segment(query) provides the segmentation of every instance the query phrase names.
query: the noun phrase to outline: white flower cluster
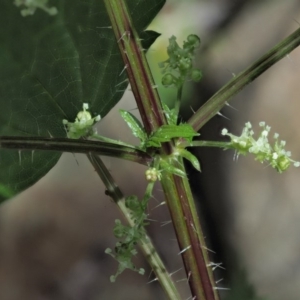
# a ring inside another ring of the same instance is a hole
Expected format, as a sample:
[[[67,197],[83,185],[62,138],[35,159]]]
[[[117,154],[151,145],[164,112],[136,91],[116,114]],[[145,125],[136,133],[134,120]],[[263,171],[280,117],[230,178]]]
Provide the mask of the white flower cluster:
[[[151,168],[147,169],[145,173],[147,181],[156,182],[154,181],[161,180],[161,172],[155,168]]]
[[[68,138],[75,139],[79,139],[80,137],[84,137],[92,135],[94,132],[92,126],[101,119],[100,115],[95,116],[97,117],[92,118],[91,113],[87,110],[89,109],[89,105],[87,103],[83,103],[83,111],[80,111],[77,115],[75,122],[72,123],[65,119],[62,121],[66,128],[67,132]]]
[[[33,15],[35,12],[37,8],[39,8],[43,10],[51,16],[53,16],[57,14],[57,12],[58,12],[56,7],[49,7],[47,6],[48,0],[15,0],[14,3],[17,7],[24,7],[21,11],[21,15],[25,17],[26,16]]]
[[[225,127],[222,131],[222,135],[228,135],[231,139],[231,144],[226,148],[231,148],[236,150],[236,158],[239,154],[246,155],[247,153],[251,153],[255,155],[255,159],[262,163],[267,162],[280,173],[284,171],[289,167],[292,162],[295,167],[300,167],[300,162],[295,161],[290,158],[291,152],[284,149],[286,142],[284,141],[279,141],[279,134],[277,133],[274,134],[274,139],[275,141],[273,147],[269,142],[268,137],[271,127],[266,125],[265,122],[260,122],[259,126],[263,128],[257,140],[253,139],[254,132],[253,132],[251,123],[247,121],[240,137],[236,136],[228,132],[228,131]]]

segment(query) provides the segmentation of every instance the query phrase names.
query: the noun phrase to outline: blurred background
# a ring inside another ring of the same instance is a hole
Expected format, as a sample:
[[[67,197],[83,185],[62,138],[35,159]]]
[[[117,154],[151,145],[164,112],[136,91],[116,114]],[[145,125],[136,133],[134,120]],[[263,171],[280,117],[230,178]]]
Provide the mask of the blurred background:
[[[113,248],[116,242],[112,232],[115,218],[122,218],[112,201],[105,195],[103,185],[85,156],[81,155],[64,154],[55,168],[31,188],[0,207],[0,300],[45,300],[60,299],[64,300],[137,299],[166,299],[158,283],[153,281],[153,275],[140,254],[136,258],[136,265],[147,269],[144,277],[128,270],[118,278],[116,283],[110,284],[109,277],[117,271],[117,262],[103,252],[107,247]],[[280,175],[270,167],[255,162],[251,156],[233,161],[234,152],[215,149],[195,149],[202,165],[202,173],[198,173],[187,166],[209,246],[213,250],[212,261],[223,265],[216,273],[216,280],[220,280],[221,298],[227,300],[298,300],[300,296],[300,227],[299,170],[292,168]],[[166,59],[166,47],[170,36],[175,34],[180,44],[190,32],[201,36],[202,43],[197,55],[197,64],[204,74],[203,80],[196,85],[186,85],[184,92],[184,106],[181,112],[182,119],[187,120],[195,110],[236,74],[242,71],[277,43],[298,28],[300,23],[300,3],[296,0],[260,0],[193,0],[183,1],[167,0],[167,4],[150,27],[163,34],[148,51],[148,60],[159,85],[160,73],[157,63]],[[300,160],[299,80],[300,72],[300,50],[297,49],[248,86],[230,102],[233,108],[227,107],[222,110],[223,117],[217,116],[206,125],[201,132],[201,138],[209,140],[221,140],[220,132],[225,127],[238,136],[248,120],[258,132],[258,123],[263,120],[287,142],[287,146],[295,160]],[[163,200],[162,190],[157,186],[154,197],[149,206],[150,217],[153,221],[149,227],[149,232],[170,273],[175,272],[173,276],[185,300],[190,296],[173,230],[167,208],[159,205]],[[144,173],[145,169],[141,166],[106,158],[106,163],[125,195],[135,194],[142,196],[145,188]],[[118,114],[120,108],[137,112],[132,93],[128,89],[119,104],[98,126],[99,134],[133,143],[137,143]],[[177,91],[159,86],[159,91],[164,100],[171,105]]]

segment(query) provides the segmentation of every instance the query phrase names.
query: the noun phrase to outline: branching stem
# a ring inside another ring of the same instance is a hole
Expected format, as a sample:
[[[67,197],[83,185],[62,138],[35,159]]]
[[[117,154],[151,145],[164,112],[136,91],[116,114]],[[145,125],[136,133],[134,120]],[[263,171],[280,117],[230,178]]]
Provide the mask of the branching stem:
[[[204,300],[215,300],[219,299],[212,273],[209,268],[210,262],[208,256],[204,239],[198,218],[196,209],[189,184],[185,179],[165,172],[161,181],[177,236],[187,275],[188,280],[191,290],[193,299]],[[136,31],[127,8],[126,1],[114,0],[104,0],[106,7],[124,62],[132,90],[136,100],[144,125],[145,130],[148,135],[154,132],[160,127],[167,124],[160,99],[156,90],[154,84],[149,68]],[[164,143],[160,151],[160,156],[168,156],[173,152],[174,146],[172,142],[168,143]],[[178,162],[174,161],[174,167],[179,168],[185,173],[182,161]]]
[[[0,149],[33,150],[56,151],[61,152],[84,153],[94,153],[100,155],[120,158],[131,161],[146,165],[152,164],[152,157],[145,152],[134,148],[112,143],[77,139],[57,138],[27,137],[12,137],[0,136]]]
[[[281,59],[285,57],[300,44],[300,28],[274,47],[249,67],[231,80],[215,94],[203,105],[199,108],[193,116],[189,120],[188,122],[197,132],[213,117],[224,107],[229,100],[246,86],[253,81]]]

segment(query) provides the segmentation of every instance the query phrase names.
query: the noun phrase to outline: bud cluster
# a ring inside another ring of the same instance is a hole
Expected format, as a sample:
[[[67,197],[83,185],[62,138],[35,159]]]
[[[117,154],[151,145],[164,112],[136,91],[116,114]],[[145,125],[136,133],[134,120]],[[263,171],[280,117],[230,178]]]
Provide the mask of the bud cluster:
[[[198,69],[193,67],[193,61],[195,54],[195,50],[200,44],[200,38],[196,35],[192,34],[187,37],[187,39],[183,44],[183,48],[179,47],[178,43],[176,41],[176,37],[172,36],[169,40],[169,45],[167,51],[169,59],[165,61],[160,63],[160,67],[164,69],[163,70],[164,75],[162,78],[162,84],[166,87],[173,86],[179,87],[183,84],[185,80],[189,80],[198,81],[202,78],[202,72]]]
[[[146,170],[145,174],[147,181],[149,181],[154,182],[158,180],[160,181],[161,179],[161,172],[155,168],[150,168]]]
[[[272,146],[269,142],[268,137],[271,127],[266,125],[265,122],[260,122],[259,125],[262,129],[262,131],[256,141],[253,136],[254,134],[251,123],[247,121],[240,137],[236,136],[228,132],[228,131],[225,127],[222,131],[222,135],[226,135],[230,137],[231,141],[230,144],[227,148],[235,149],[237,158],[239,154],[246,155],[247,153],[251,153],[255,155],[255,159],[262,163],[267,162],[280,173],[288,169],[288,168],[292,162],[295,167],[300,167],[300,162],[295,161],[290,158],[291,152],[284,149],[286,142],[282,140],[279,142],[279,134],[277,133],[274,134],[274,143]]]
[[[89,105],[87,103],[83,103],[83,111],[80,111],[77,115],[75,122],[72,123],[65,119],[62,121],[66,128],[67,132],[68,138],[74,139],[78,139],[82,137],[86,137],[92,135],[94,132],[92,127],[95,123],[101,119],[100,115],[95,116],[97,117],[92,118],[91,113],[87,110],[89,109]]]

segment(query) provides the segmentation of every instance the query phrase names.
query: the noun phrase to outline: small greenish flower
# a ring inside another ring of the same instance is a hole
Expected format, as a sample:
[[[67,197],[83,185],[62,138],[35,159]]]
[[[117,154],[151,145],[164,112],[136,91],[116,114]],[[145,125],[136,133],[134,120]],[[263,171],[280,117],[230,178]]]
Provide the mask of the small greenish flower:
[[[236,149],[237,151],[237,157],[239,154],[246,155],[249,151],[250,147],[252,146],[254,141],[253,136],[254,133],[252,129],[252,126],[250,122],[246,123],[244,128],[240,137],[235,136],[232,134],[230,134],[226,128],[223,129],[221,133],[230,137],[231,139],[231,148]]]
[[[193,61],[195,54],[195,50],[200,44],[200,39],[198,36],[190,34],[187,38],[187,40],[183,42],[183,47],[181,48],[178,44],[174,35],[169,40],[169,45],[167,51],[169,58],[165,61],[159,64],[162,69],[162,73],[165,75],[162,78],[162,84],[166,87],[174,86],[179,87],[187,80],[199,81],[202,77],[202,72],[198,69],[193,67]]]
[[[68,138],[74,139],[78,139],[82,137],[86,137],[91,135],[94,133],[93,126],[93,125],[101,119],[100,115],[95,116],[97,117],[92,118],[91,113],[87,110],[89,109],[89,105],[87,103],[83,103],[83,111],[80,111],[77,115],[75,122],[72,123],[65,119],[62,121],[67,131]]]
[[[149,181],[154,182],[158,180],[160,181],[161,179],[161,171],[160,171],[155,168],[151,168],[147,169],[145,173],[147,181]]]
[[[26,16],[33,15],[38,8],[42,9],[43,10],[51,16],[53,16],[57,14],[58,12],[56,7],[49,7],[47,6],[48,2],[48,0],[15,0],[14,3],[17,7],[19,7],[23,8],[21,11],[21,15],[25,17]]]
[[[292,164],[296,167],[300,167],[300,162],[295,161],[290,158],[291,152],[284,149],[286,142],[284,141],[279,141],[279,134],[275,133],[273,138],[275,142],[271,145],[268,138],[271,128],[271,127],[266,125],[265,122],[260,122],[259,125],[262,129],[261,133],[257,139],[253,138],[254,133],[250,122],[247,122],[242,132],[241,136],[236,136],[228,132],[228,131],[225,127],[222,131],[222,135],[226,135],[230,137],[231,141],[229,146],[227,148],[236,149],[236,156],[237,158],[240,154],[245,155],[248,153],[251,153],[255,155],[255,159],[262,163],[267,162],[280,173],[286,170]]]

